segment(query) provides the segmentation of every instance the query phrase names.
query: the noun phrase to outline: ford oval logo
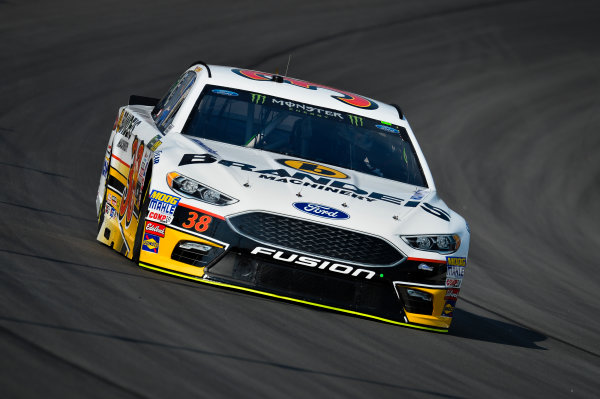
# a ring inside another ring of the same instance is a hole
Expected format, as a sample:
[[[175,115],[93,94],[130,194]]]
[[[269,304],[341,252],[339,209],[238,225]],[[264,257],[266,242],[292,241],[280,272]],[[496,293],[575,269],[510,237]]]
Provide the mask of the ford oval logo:
[[[334,208],[318,204],[312,203],[297,202],[292,205],[300,211],[316,216],[331,219],[347,219],[351,217],[344,212]]]

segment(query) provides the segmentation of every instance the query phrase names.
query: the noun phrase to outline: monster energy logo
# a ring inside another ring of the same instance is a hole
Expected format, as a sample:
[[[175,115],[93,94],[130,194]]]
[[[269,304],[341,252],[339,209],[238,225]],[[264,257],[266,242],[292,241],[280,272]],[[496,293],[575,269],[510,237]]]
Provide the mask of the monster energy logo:
[[[364,118],[353,115],[348,115],[351,124],[358,126],[363,126],[363,119]]]
[[[264,104],[265,100],[266,100],[266,96],[264,95],[253,93],[251,95],[251,100],[253,103],[260,104]]]

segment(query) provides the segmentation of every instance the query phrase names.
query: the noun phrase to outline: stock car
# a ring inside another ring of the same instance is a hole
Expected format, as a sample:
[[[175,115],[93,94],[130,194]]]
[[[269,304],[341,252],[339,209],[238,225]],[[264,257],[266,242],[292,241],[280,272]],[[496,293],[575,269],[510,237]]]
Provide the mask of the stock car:
[[[210,284],[305,304],[395,324],[440,332],[449,330],[467,263],[470,235],[467,223],[438,197],[432,175],[414,135],[400,108],[342,90],[276,74],[195,62],[174,83],[161,99],[132,95],[127,106],[120,107],[107,145],[96,201],[98,221],[98,240],[147,269]]]

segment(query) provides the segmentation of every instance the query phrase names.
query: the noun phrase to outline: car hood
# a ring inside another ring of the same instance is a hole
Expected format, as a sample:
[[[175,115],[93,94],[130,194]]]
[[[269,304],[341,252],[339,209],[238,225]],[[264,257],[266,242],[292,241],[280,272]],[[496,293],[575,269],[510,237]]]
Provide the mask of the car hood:
[[[425,203],[450,215],[450,211],[434,191],[330,165],[319,165],[311,161],[276,153],[232,145],[205,139],[193,138],[179,134],[170,134],[164,138],[155,161],[153,176],[176,171],[240,201],[228,206],[216,206],[183,197],[182,202],[192,204],[210,212],[226,217],[250,211],[263,211],[287,215],[298,218],[384,236],[406,233],[413,234],[444,233],[450,230],[449,221],[422,208]],[[427,225],[426,231],[422,231],[423,225]]]

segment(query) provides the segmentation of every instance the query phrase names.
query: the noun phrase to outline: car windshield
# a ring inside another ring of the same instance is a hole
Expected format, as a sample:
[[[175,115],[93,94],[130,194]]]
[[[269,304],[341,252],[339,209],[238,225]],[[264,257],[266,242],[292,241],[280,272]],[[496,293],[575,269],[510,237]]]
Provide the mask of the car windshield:
[[[207,85],[204,90],[197,106],[192,112],[182,132],[187,135],[278,153],[345,168],[413,185],[426,187],[425,178],[407,133],[403,127],[335,110],[272,96],[230,88]]]

